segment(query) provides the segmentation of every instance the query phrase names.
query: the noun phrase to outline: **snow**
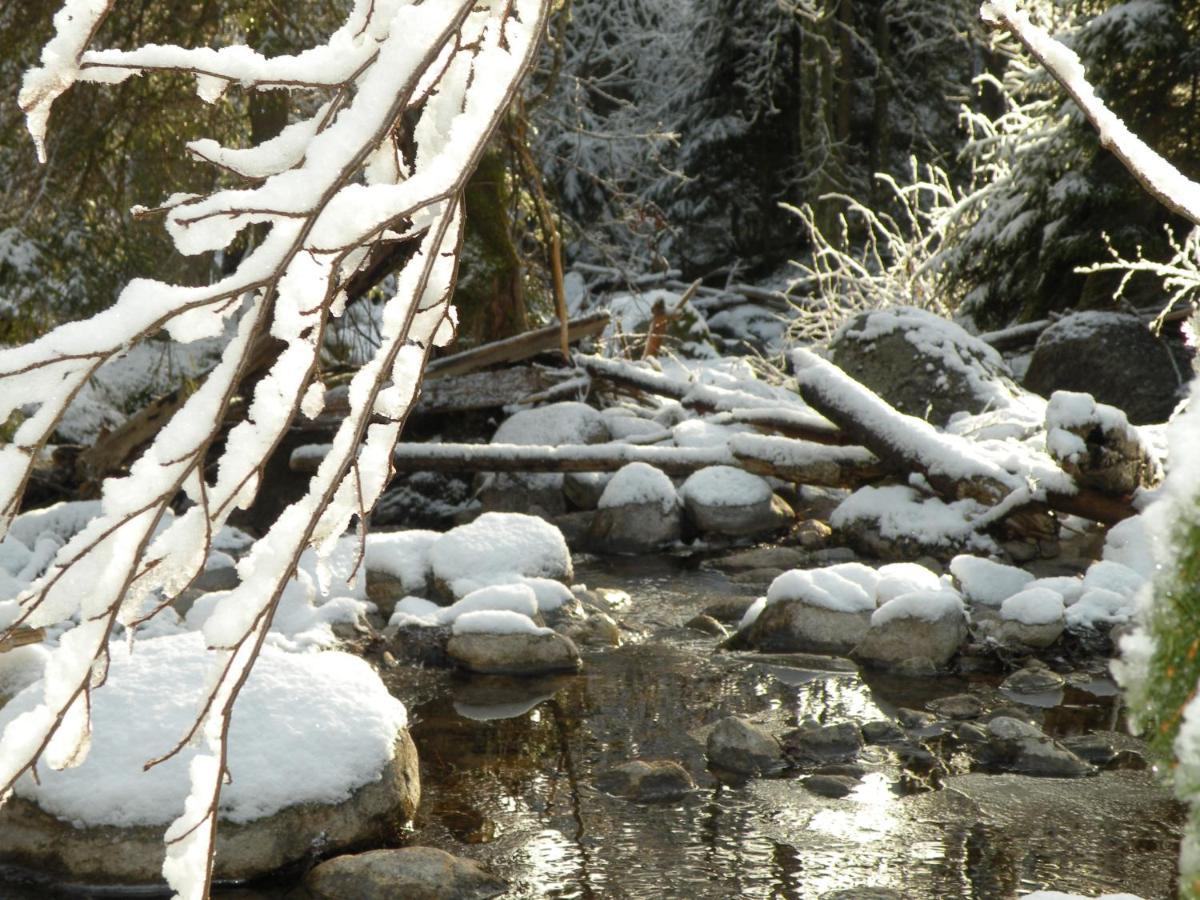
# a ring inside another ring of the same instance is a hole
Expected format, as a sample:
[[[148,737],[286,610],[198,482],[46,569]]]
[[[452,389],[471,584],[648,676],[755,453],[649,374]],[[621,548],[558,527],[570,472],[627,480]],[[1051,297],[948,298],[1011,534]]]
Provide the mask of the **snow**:
[[[969,498],[948,503],[904,485],[887,485],[882,487],[866,486],[856,491],[836,508],[830,518],[830,525],[836,529],[849,529],[858,521],[873,523],[885,539],[911,538],[928,545],[950,545],[963,544],[970,548],[986,551],[998,549],[990,539],[976,533],[972,522],[987,511],[982,505]]]
[[[950,565],[950,571],[958,581],[963,593],[971,602],[996,607],[1034,581],[1034,576],[1018,568],[968,554],[963,554],[952,558]]]
[[[774,493],[767,481],[761,477],[737,468],[726,466],[710,466],[696,471],[686,479],[678,492],[685,501],[691,501],[703,506],[713,507],[736,506],[751,506],[768,503]]]
[[[240,696],[229,739],[229,766],[234,779],[222,790],[221,817],[234,822],[248,822],[300,803],[335,803],[347,799],[355,789],[375,780],[394,753],[394,741],[407,723],[404,705],[390,695],[366,661],[340,652],[294,654],[267,645],[262,652]],[[119,641],[109,645],[111,663],[106,684],[92,695],[94,727],[90,751],[80,767],[58,771],[41,768],[39,786],[27,774],[18,781],[15,791],[57,817],[79,825],[164,825],[180,814],[188,791],[187,770],[198,750],[187,746],[178,756],[144,772],[143,762],[170,749],[172,742],[188,729],[211,677],[212,656],[197,633],[138,641],[133,652]],[[0,712],[0,729],[33,710],[41,696],[37,684],[23,691]]]
[[[430,570],[429,553],[431,546],[442,536],[438,532],[423,530],[410,530],[395,532],[373,532],[366,537],[365,570],[380,572],[399,579],[405,592],[423,590]]]
[[[440,624],[440,616],[444,607],[423,598],[414,596],[406,596],[396,603],[393,613],[388,623],[389,626],[404,627],[416,626],[421,627],[434,627]]]
[[[560,530],[539,518],[518,513],[485,513],[470,523],[455,528],[440,537],[429,547],[429,559],[434,577],[447,585],[456,596],[462,596],[483,585],[518,581],[524,576],[570,579],[573,575],[570,555]]]
[[[1061,596],[1064,602],[1068,607],[1077,602],[1085,591],[1082,578],[1071,576],[1051,576],[1037,579],[1028,583],[1027,588],[1043,588],[1054,591]]]
[[[1158,568],[1155,558],[1155,539],[1145,516],[1140,515],[1126,519],[1108,530],[1102,555],[1102,559],[1123,565],[1135,571],[1145,579],[1150,579],[1154,577]]]
[[[440,613],[438,621],[442,624],[454,623],[462,615],[478,611],[502,611],[518,613],[530,618],[538,614],[539,608],[536,596],[532,588],[523,584],[508,584],[487,586],[471,592]]]
[[[624,466],[615,473],[605,488],[598,502],[599,508],[657,504],[664,514],[669,514],[679,506],[679,498],[673,483],[662,471],[645,462],[633,462]]]
[[[575,600],[575,596],[567,586],[561,582],[550,578],[523,576],[521,580],[521,584],[530,588],[533,592],[537,602],[537,607],[540,612],[552,612]]]
[[[876,597],[881,576],[878,570],[859,562],[845,562],[824,567],[826,572],[830,572],[858,584],[870,597]]]
[[[543,635],[555,633],[551,629],[537,626],[529,616],[509,610],[479,610],[465,613],[454,620],[453,631],[454,635],[469,634],[518,634]]]
[[[1004,619],[1027,625],[1040,625],[1060,622],[1064,615],[1064,603],[1061,594],[1044,587],[1032,587],[1018,592],[1004,600],[1000,608],[1000,616]]]
[[[704,448],[727,448],[734,435],[751,431],[748,427],[717,424],[705,419],[688,419],[674,426],[671,431],[675,445],[679,447]]]
[[[494,434],[491,442],[497,444],[530,445],[546,445],[553,446],[598,443],[608,440],[609,435],[606,421],[597,410],[583,403],[573,401],[557,403],[517,412],[502,423]]]
[[[963,600],[955,591],[943,588],[936,590],[918,590],[901,594],[881,605],[871,616],[871,627],[879,627],[900,619],[918,619],[929,622],[936,622],[948,616],[961,615],[963,611]]]
[[[876,605],[875,598],[868,594],[857,582],[826,569],[806,570],[797,569],[786,572],[776,577],[768,588],[767,605],[783,602],[794,601],[838,612],[855,613],[874,610]]]
[[[942,590],[951,590],[938,575],[920,564],[903,562],[886,564],[877,570],[879,580],[876,589],[876,596],[880,605],[886,603],[901,595],[915,591],[926,592]]]
[[[1085,590],[1096,588],[1105,588],[1132,598],[1147,580],[1140,573],[1120,563],[1109,560],[1101,560],[1091,563],[1085,575],[1083,584]]]
[[[768,598],[764,596],[756,599],[747,609],[739,623],[737,629],[739,631],[745,630],[755,623],[768,604]]]
[[[1097,629],[1101,626],[1121,624],[1131,620],[1137,605],[1137,595],[1130,596],[1102,588],[1091,588],[1084,591],[1075,603],[1069,606],[1066,611],[1066,619],[1068,627],[1075,630],[1084,629]]]

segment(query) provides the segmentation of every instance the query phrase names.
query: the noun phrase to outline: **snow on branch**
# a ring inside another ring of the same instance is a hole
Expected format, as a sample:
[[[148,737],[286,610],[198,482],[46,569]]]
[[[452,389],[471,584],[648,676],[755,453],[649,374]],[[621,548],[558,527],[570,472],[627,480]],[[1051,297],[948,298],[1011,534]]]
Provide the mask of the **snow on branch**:
[[[982,4],[980,14],[986,23],[1009,30],[1029,52],[1062,86],[1099,133],[1101,144],[1112,152],[1149,193],[1165,206],[1196,224],[1200,224],[1200,184],[1191,180],[1129,130],[1098,96],[1086,77],[1078,55],[1031,22],[1026,13],[1018,9],[1015,0],[991,0]]]
[[[23,347],[0,350],[0,422],[37,397],[37,407],[0,451],[0,537],[11,523],[33,464],[71,400],[102,364],[161,330],[183,343],[232,332],[220,362],[130,469],[102,486],[102,513],[62,548],[47,572],[15,600],[0,603],[0,628],[66,626],[46,668],[43,703],[11,722],[0,738],[0,798],[40,761],[60,768],[80,763],[88,751],[90,692],[104,682],[108,642],[118,624],[130,629],[159,612],[200,573],[214,536],[232,511],[253,503],[268,459],[299,409],[315,416],[324,404],[318,364],[325,330],[345,306],[344,286],[380,242],[405,240],[413,249],[383,310],[380,347],[349,384],[349,408],[303,499],[287,508],[238,566],[242,584],[222,600],[203,629],[216,663],[211,688],[187,734],[158,763],[197,738],[205,747],[191,762],[192,793],[169,833],[164,875],[180,897],[205,898],[211,885],[213,843],[222,784],[229,779],[227,741],[233,707],[266,636],[269,621],[302,552],[311,545],[326,553],[356,518],[360,526],[391,474],[391,451],[415,397],[430,348],[452,340],[456,318],[449,301],[457,266],[464,186],[531,61],[545,23],[549,0],[450,0],[418,4],[359,0],[328,43],[294,57],[267,58],[246,47],[194,50],[150,45],[125,52],[87,49],[112,2],[68,0],[55,18],[56,34],[25,81],[21,101],[40,152],[52,103],[77,80],[116,81],[147,69],[177,69],[196,75],[200,97],[214,103],[230,85],[324,92],[327,101],[269,141],[241,150],[200,139],[188,146],[194,155],[247,181],[207,196],[175,195],[160,208],[178,251],[193,254],[223,249],[251,224],[269,228],[233,273],[210,285],[195,288],[139,278],[128,285],[111,308],[85,321],[66,325]],[[253,389],[245,418],[226,435],[211,482],[206,475],[225,409],[242,387],[254,346],[269,335],[283,348]],[[182,491],[191,506],[164,528],[168,507]]]

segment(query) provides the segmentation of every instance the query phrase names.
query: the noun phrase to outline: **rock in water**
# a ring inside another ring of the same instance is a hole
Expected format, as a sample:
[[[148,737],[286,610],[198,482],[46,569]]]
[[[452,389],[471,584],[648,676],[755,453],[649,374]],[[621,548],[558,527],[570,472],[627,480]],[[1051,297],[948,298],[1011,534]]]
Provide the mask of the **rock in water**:
[[[710,764],[739,774],[758,775],[778,771],[784,767],[784,753],[780,742],[767,730],[744,719],[730,716],[720,721],[709,735],[707,742],[707,754]]]
[[[954,655],[967,636],[967,623],[961,599],[954,591],[916,591],[897,597],[880,607],[871,617],[869,630],[852,654],[854,659],[887,668],[895,668],[913,661],[926,660],[936,667],[944,667]]]
[[[318,865],[305,877],[305,887],[319,900],[455,900],[489,900],[506,892],[509,885],[473,860],[459,858],[438,849],[426,847],[377,850],[333,858]]]
[[[1140,318],[1122,313],[1090,311],[1065,316],[1046,329],[1039,338],[1023,381],[1026,388],[1047,397],[1059,390],[1089,392],[1097,401],[1122,409],[1133,424],[1164,422],[1178,403],[1181,380],[1168,347],[1154,336]]]
[[[526,675],[578,670],[581,666],[580,654],[573,641],[564,635],[546,629],[537,633],[513,633],[503,634],[473,633],[455,634],[447,645],[447,656],[466,670],[483,674],[507,674]]]
[[[902,412],[943,427],[953,414],[964,410],[973,413],[1008,406],[1020,392],[998,351],[951,322],[925,310],[908,307],[892,307],[858,314],[841,328],[829,344],[832,362]]]
[[[699,470],[687,478],[680,491],[687,514],[700,532],[734,537],[769,533],[785,529],[794,522],[794,513],[785,501],[775,495],[766,480],[761,477],[730,466],[711,466]]]
[[[635,462],[622,467],[609,482],[599,500],[589,538],[590,545],[603,552],[618,553],[638,553],[676,543],[682,535],[682,507],[672,481],[659,470],[645,463]]]
[[[679,799],[697,788],[690,774],[676,762],[667,760],[645,761],[637,760],[620,766],[601,775],[597,780],[598,787],[606,793],[632,800],[643,801],[653,801]]]
[[[805,652],[843,655],[850,651],[866,634],[875,605],[874,598],[858,583],[831,570],[794,570],[781,575],[771,583],[762,613],[742,632],[745,644],[758,649],[779,652]]]
[[[229,765],[234,780],[224,787],[214,866],[217,879],[254,878],[308,857],[318,846],[328,852],[380,839],[413,816],[420,798],[416,749],[407,733],[404,706],[390,696],[366,661],[340,652],[288,653],[269,645],[264,647],[244,688],[231,726]],[[163,765],[143,771],[145,759],[189,727],[211,673],[213,661],[200,633],[142,639],[131,654],[121,641],[110,645],[111,662],[106,685],[93,696],[94,739],[89,755],[78,768],[40,771],[40,785],[27,776],[18,781],[15,795],[0,811],[0,858],[79,882],[124,885],[156,885],[162,883],[163,831],[182,811],[188,787],[187,766],[197,751],[191,747]],[[0,728],[41,700],[40,684],[18,695],[0,713]]]

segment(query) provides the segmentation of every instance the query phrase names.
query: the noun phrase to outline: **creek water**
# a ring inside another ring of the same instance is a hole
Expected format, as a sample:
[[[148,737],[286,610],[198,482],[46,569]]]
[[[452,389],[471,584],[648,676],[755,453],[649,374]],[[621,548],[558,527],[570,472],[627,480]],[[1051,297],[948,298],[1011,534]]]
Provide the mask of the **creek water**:
[[[429,845],[479,860],[511,882],[510,898],[689,898],[765,898],[880,897],[997,900],[1045,888],[1095,895],[1123,890],[1150,900],[1172,897],[1183,813],[1149,771],[1126,768],[1079,779],[1044,779],[973,771],[969,758],[927,740],[942,760],[934,772],[908,769],[886,748],[867,746],[858,760],[868,771],[850,796],[833,800],[814,795],[795,776],[723,781],[706,768],[705,739],[710,726],[727,715],[747,715],[779,732],[808,718],[824,723],[878,719],[968,690],[993,705],[1003,702],[995,675],[919,679],[824,670],[808,658],[715,652],[718,639],[681,625],[712,602],[746,595],[746,589],[684,560],[658,557],[583,563],[576,580],[627,591],[633,600],[612,613],[624,625],[625,641],[619,648],[586,649],[580,675],[527,679],[470,677],[443,670],[403,666],[383,672],[390,689],[408,705],[421,760],[422,800],[416,823],[396,837],[400,843]],[[1118,695],[1097,660],[1092,677],[1077,678],[1058,702],[1030,710],[1053,737],[1099,732],[1136,751],[1138,743],[1124,735]],[[595,788],[597,774],[635,758],[677,760],[694,775],[699,790],[680,802],[635,803],[608,796]],[[220,890],[225,900],[300,898],[299,872],[261,884]],[[0,883],[0,897],[16,900],[64,895],[53,885],[24,886]]]

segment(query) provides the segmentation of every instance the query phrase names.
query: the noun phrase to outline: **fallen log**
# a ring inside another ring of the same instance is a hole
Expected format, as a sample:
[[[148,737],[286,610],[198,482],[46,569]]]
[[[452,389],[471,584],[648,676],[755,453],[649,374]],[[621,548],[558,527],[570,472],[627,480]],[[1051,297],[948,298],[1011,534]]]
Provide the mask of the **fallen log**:
[[[575,363],[594,378],[640,394],[653,394],[677,400],[686,407],[700,413],[725,413],[731,422],[740,422],[792,438],[830,445],[850,444],[844,433],[822,416],[804,408],[788,409],[779,405],[766,406],[763,398],[751,394],[678,380],[643,366],[637,366],[621,361],[576,353]]]
[[[489,366],[519,362],[545,352],[550,352],[560,348],[561,328],[556,324],[491,343],[435,360],[426,369],[426,380],[478,371]],[[602,334],[611,319],[607,311],[601,311],[579,318],[570,320],[567,324],[567,342],[573,343]]]
[[[478,472],[560,472],[615,471],[632,462],[647,462],[669,475],[685,476],[705,467],[721,465],[739,467],[759,474],[817,486],[857,486],[877,478],[880,471],[876,459],[863,448],[825,446],[755,435],[737,435],[728,448],[691,448],[644,446],[620,443],[554,446],[494,444],[400,444],[394,449],[393,466],[402,471]],[[324,445],[308,445],[292,452],[290,467],[300,473],[314,473],[329,449]]]
[[[791,358],[801,396],[815,409],[836,424],[852,440],[872,451],[887,469],[899,475],[920,474],[937,494],[950,501],[968,498],[1010,514],[1019,511],[1028,516],[1039,502],[1058,512],[1078,515],[1110,525],[1136,514],[1130,500],[1079,486],[1045,454],[1027,453],[1022,461],[1006,449],[1002,457],[989,453],[988,449],[961,436],[940,432],[929,423],[901,413],[831,363],[806,350],[793,351]]]

